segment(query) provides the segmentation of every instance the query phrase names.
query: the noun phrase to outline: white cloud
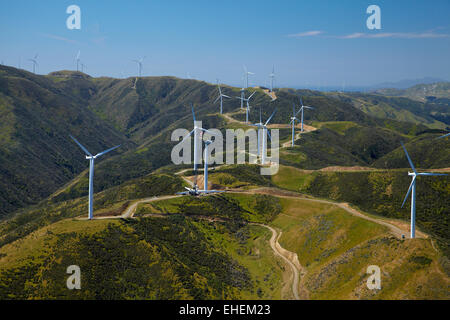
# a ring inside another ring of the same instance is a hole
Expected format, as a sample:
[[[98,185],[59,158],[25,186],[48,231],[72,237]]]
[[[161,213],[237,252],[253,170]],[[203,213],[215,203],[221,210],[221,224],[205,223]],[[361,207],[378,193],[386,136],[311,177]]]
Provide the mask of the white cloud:
[[[441,34],[432,32],[412,33],[393,32],[391,33],[354,33],[342,36],[336,36],[336,38],[345,39],[369,38],[393,38],[410,39],[414,39],[437,38],[446,38],[450,37],[450,34]]]
[[[304,37],[317,36],[324,33],[322,32],[324,31],[313,30],[315,31],[309,31],[295,34],[291,34],[287,36],[289,37]]]
[[[79,44],[79,42],[75,40],[70,39],[56,35],[48,34],[42,34],[40,35],[48,38],[57,40],[62,41],[69,43]]]

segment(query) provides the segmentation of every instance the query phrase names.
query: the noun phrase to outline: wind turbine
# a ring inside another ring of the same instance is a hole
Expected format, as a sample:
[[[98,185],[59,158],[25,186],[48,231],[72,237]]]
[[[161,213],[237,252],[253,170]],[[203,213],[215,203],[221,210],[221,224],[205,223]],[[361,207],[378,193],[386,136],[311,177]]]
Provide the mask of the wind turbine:
[[[187,195],[187,194],[196,196],[202,193],[206,193],[219,192],[214,190],[209,191],[205,190],[199,190],[197,183],[197,167],[199,163],[198,158],[198,152],[197,148],[198,146],[197,142],[199,133],[202,134],[205,132],[209,133],[213,135],[217,135],[216,134],[201,127],[197,126],[197,122],[195,116],[194,107],[191,103],[191,108],[193,117],[194,125],[194,129],[185,136],[181,142],[182,142],[193,134],[194,134],[194,183],[193,188],[184,188],[188,191],[176,193],[183,195]],[[207,176],[207,164],[206,153],[205,153],[205,172]],[[207,146],[212,142],[206,143],[205,150],[207,152]],[[205,182],[207,183],[207,177]]]
[[[300,96],[301,110],[300,108],[301,114],[301,132],[305,131],[304,130],[303,128],[304,114],[304,109],[314,109],[313,107],[309,106],[304,106],[302,100],[302,99]]]
[[[132,60],[132,61],[137,63],[138,65],[138,71],[139,77],[141,77],[142,71],[142,65],[143,61],[146,57],[145,56],[140,59],[136,60]]]
[[[445,176],[448,174],[430,173],[421,173],[417,172],[407,151],[403,143],[401,143],[409,163],[413,171],[414,172],[408,172],[408,176],[412,176],[412,181],[402,204],[402,209],[404,205],[410,193],[411,193],[411,217],[410,236],[412,239],[415,238],[415,226],[416,204],[416,180],[417,176]]]
[[[248,119],[250,107],[249,102],[252,97],[256,92],[255,90],[248,98],[245,98],[241,96],[242,97],[236,97],[236,98],[241,100],[241,106],[244,101],[246,102],[246,123],[248,123]]]
[[[237,98],[241,100],[241,104],[240,108],[242,109],[243,108],[243,104],[245,97],[245,88],[241,88],[240,93],[241,91],[241,96]]]
[[[260,142],[262,130],[263,126],[264,128],[264,123],[262,123],[262,119],[261,108],[260,106],[260,119],[259,123],[249,125],[254,126],[258,128],[257,135],[257,155],[259,158],[261,154],[260,151]]]
[[[224,113],[223,112],[223,98],[232,98],[228,96],[223,94],[221,90],[221,89],[218,79],[216,79],[219,91],[219,96],[215,99],[214,103],[216,103],[220,98],[220,114]]]
[[[184,187],[187,191],[182,192],[178,192],[177,194],[182,195],[188,195],[199,196],[200,194],[221,193],[225,192],[226,191],[212,190],[208,190],[208,146],[213,142],[209,140],[207,140],[206,142],[205,140],[204,161],[204,188],[203,190],[199,190],[197,184],[195,183],[193,188]]]
[[[256,73],[249,72],[246,67],[247,66],[243,65],[244,71],[244,76],[246,80],[246,88],[248,88],[249,80],[248,82],[248,77],[249,75],[253,75]]]
[[[80,55],[80,50],[79,50],[76,56],[76,60],[75,58],[77,65],[77,69],[76,69],[78,73],[79,69]]]
[[[36,54],[33,59],[29,59],[29,61],[32,61],[33,65],[33,73],[35,73],[35,69],[36,65],[38,66],[37,60],[38,54]]]
[[[273,92],[273,84],[275,76],[274,65],[272,71],[272,72],[269,76],[271,80],[270,87],[270,92]]]
[[[80,143],[72,136],[70,134],[70,136],[75,142],[86,154],[86,159],[90,160],[89,173],[89,197],[88,218],[89,220],[93,219],[93,188],[94,168],[94,163],[95,159],[121,146],[119,145],[114,147],[106,150],[99,153],[94,156]]]
[[[298,110],[296,114],[295,109],[295,105],[293,102],[293,116],[291,118],[292,130],[292,141],[291,146],[294,147],[295,133],[295,121],[301,121],[296,117],[299,112],[303,110],[302,109]]]
[[[261,158],[261,164],[265,165],[266,147],[266,143],[267,133],[271,139],[271,136],[267,128],[267,124],[268,124],[275,114],[277,110],[275,109],[271,116],[269,117],[265,123],[262,123],[261,118],[261,112],[260,115],[260,123],[252,125],[258,127],[258,131],[262,129],[262,135],[261,140],[262,138]],[[259,146],[260,142],[258,141],[258,152],[259,154]],[[259,131],[258,134],[258,140],[259,140],[260,140]]]

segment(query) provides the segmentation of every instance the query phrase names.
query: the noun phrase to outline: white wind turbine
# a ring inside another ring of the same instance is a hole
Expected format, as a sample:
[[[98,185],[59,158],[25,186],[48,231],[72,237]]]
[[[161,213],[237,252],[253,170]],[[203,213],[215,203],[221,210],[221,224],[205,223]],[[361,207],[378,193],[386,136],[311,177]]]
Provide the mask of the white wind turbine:
[[[77,69],[76,69],[78,73],[79,69],[80,57],[80,50],[79,50],[76,56],[75,61],[76,59]]]
[[[223,112],[223,98],[232,98],[222,93],[221,88],[219,82],[219,81],[217,78],[217,83],[219,91],[219,96],[215,99],[214,103],[216,103],[220,98],[220,114],[224,113]]]
[[[262,110],[260,106],[260,119],[259,123],[251,124],[250,125],[258,128],[257,131],[257,155],[259,158],[261,154],[260,152],[261,138],[262,130],[264,126],[264,123],[262,123],[262,116],[261,112]]]
[[[301,132],[305,131],[304,130],[303,128],[304,116],[304,109],[314,109],[313,107],[309,106],[304,106],[303,104],[302,99],[300,96],[301,110],[300,108],[301,114]]]
[[[270,85],[270,92],[273,92],[273,84],[275,76],[274,65],[272,71],[272,72],[269,76],[271,80]]]
[[[236,97],[236,98],[241,100],[241,105],[245,100],[246,104],[246,123],[248,123],[249,112],[250,108],[249,102],[252,97],[256,92],[255,90],[248,98],[245,98],[241,96],[242,97]]]
[[[191,103],[191,108],[193,117],[194,125],[194,129],[185,136],[181,142],[188,138],[193,134],[194,136],[194,183],[193,188],[184,188],[188,191],[176,193],[178,194],[187,195],[187,194],[196,196],[202,193],[207,193],[220,192],[214,190],[208,191],[207,189],[203,190],[198,190],[197,179],[197,167],[200,163],[198,157],[199,153],[198,146],[198,142],[199,134],[201,135],[205,132],[210,133],[208,134],[217,135],[210,131],[199,126],[196,120],[195,116],[194,107]],[[205,152],[205,164],[206,184],[207,182],[207,157]],[[208,142],[205,147],[207,152],[207,146],[212,142]],[[201,154],[201,148],[200,150],[200,156]]]
[[[37,60],[38,56],[38,54],[36,54],[33,59],[29,59],[29,62],[30,60],[33,64],[33,73],[35,73],[36,66],[38,66]]]
[[[295,121],[301,121],[296,117],[300,111],[302,111],[302,109],[301,109],[296,112],[295,111],[295,105],[293,102],[293,115],[292,115],[290,124],[292,125],[292,141],[291,146],[294,147],[295,133]]]
[[[138,71],[139,77],[141,77],[142,71],[143,60],[146,58],[145,56],[140,59],[136,60],[132,60],[132,61],[137,63],[138,67]]]
[[[95,159],[121,146],[119,145],[114,147],[106,150],[95,155],[95,156],[90,153],[87,149],[72,136],[70,134],[70,136],[75,142],[86,154],[86,159],[90,160],[89,173],[89,199],[88,216],[88,220],[93,219],[93,188],[94,168],[94,163]]]
[[[416,205],[416,180],[417,176],[446,176],[446,174],[432,173],[422,173],[417,172],[407,151],[403,143],[401,143],[409,163],[413,171],[414,172],[408,172],[408,176],[412,176],[412,181],[402,204],[402,209],[404,205],[410,193],[411,193],[411,216],[410,237],[415,239],[415,227]]]
[[[258,136],[258,143],[257,141],[258,147],[258,155],[260,154],[260,150],[259,147],[262,139],[261,158],[261,164],[265,165],[266,149],[266,142],[267,136],[268,134],[271,139],[271,136],[268,130],[267,125],[273,117],[275,114],[277,110],[275,109],[271,116],[269,117],[265,123],[262,123],[261,116],[261,108],[260,111],[260,122],[251,126],[256,126],[258,129],[258,133],[257,138]],[[262,134],[261,140],[259,132],[261,129],[262,131],[261,136]]]

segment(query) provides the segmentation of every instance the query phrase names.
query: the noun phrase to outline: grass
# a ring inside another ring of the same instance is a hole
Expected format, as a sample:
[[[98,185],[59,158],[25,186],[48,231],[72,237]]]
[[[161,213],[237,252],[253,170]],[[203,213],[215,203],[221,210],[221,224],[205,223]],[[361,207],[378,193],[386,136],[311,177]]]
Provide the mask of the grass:
[[[332,205],[313,203],[303,200],[281,199],[282,213],[270,224],[284,231],[279,242],[286,249],[297,253],[300,263],[306,268],[307,272],[302,284],[308,289],[311,299],[448,299],[448,292],[442,284],[449,283],[449,278],[444,274],[438,261],[440,256],[432,247],[430,240],[419,239],[402,241],[388,235],[386,227],[352,216],[343,210]],[[374,291],[368,290],[365,284],[368,277],[365,269],[370,265],[378,265],[382,272],[382,290]]]
[[[272,177],[272,182],[279,187],[285,189],[298,192],[300,189],[304,189],[307,186],[314,180],[311,171],[306,171],[292,167],[280,165],[278,173]]]

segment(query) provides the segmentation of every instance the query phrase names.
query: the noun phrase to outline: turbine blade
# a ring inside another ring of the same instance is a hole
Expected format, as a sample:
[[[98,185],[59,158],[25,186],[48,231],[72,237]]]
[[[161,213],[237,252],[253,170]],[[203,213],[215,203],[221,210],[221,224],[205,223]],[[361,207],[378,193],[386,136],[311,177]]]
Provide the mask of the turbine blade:
[[[302,97],[300,97],[300,101],[302,108],[303,106]]]
[[[278,109],[275,109],[271,116],[269,118],[266,122],[265,125],[267,125],[275,114],[277,110]]]
[[[417,172],[408,153],[402,141],[401,144],[407,157],[409,163],[414,172],[416,172],[417,174]]]
[[[219,134],[210,131],[206,129],[202,128],[199,129],[202,130],[204,132],[206,132],[212,135],[216,136]]]
[[[449,174],[435,173],[418,173],[418,175],[427,176],[446,176]]]
[[[266,129],[267,131],[267,133],[270,139],[271,139],[271,135],[268,129]]]
[[[446,134],[437,138],[438,139],[444,138],[448,136],[450,136],[450,133]]]
[[[69,135],[77,144],[87,155],[92,156],[92,154],[80,143],[71,135]]]
[[[194,123],[196,121],[194,109],[194,106],[192,102],[191,104],[191,108],[193,116]]]
[[[96,155],[95,158],[99,157],[121,146],[119,145],[114,147],[113,147],[102,152]]]
[[[407,193],[405,197],[401,207],[403,208],[404,205],[411,191],[411,190],[416,178],[416,176],[414,176],[412,180]]]
[[[220,95],[214,100],[213,104],[214,104],[218,101],[221,96]]]
[[[294,117],[295,117],[302,111],[303,107],[304,106],[302,106],[295,115]]]
[[[295,111],[295,103],[293,103],[293,117],[295,117],[296,116]]]
[[[194,133],[195,129],[194,129],[186,135],[182,140],[181,142],[182,142],[192,135]]]
[[[222,94],[222,97],[229,98],[230,98],[232,97]]]
[[[249,100],[250,100],[252,96],[257,92],[255,91],[246,99]]]

